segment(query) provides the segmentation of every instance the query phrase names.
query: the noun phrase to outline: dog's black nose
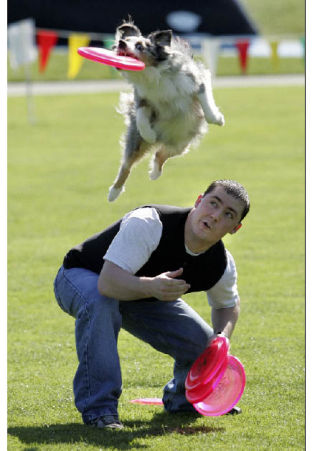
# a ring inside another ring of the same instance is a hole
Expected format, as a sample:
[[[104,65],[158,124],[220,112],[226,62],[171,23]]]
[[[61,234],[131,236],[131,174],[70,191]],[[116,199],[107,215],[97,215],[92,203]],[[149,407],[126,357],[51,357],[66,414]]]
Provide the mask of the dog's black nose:
[[[121,49],[126,49],[127,46],[124,40],[119,40],[118,47]]]

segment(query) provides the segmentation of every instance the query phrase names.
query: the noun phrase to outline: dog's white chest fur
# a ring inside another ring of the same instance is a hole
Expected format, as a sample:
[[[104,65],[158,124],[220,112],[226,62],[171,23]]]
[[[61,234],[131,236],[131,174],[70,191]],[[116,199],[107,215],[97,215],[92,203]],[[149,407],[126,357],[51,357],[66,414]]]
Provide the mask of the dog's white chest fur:
[[[156,109],[166,108],[169,115],[173,116],[180,112],[186,113],[188,109],[194,101],[197,87],[194,82],[191,76],[182,71],[173,71],[160,70],[154,67],[150,67],[145,69],[142,73],[132,75],[127,73],[126,78],[131,83],[132,83],[139,97],[147,100]]]
[[[136,110],[136,115],[137,127],[142,137],[151,144],[162,143],[169,147],[168,151],[171,156],[181,153],[181,147],[186,151],[193,138],[198,138],[206,132],[207,128],[204,118],[204,114],[196,93],[200,86],[195,83],[195,78],[188,72],[181,70],[171,70],[165,67],[160,69],[151,67],[138,74],[128,74],[126,77],[134,87]],[[139,102],[143,102],[145,106],[139,108]]]

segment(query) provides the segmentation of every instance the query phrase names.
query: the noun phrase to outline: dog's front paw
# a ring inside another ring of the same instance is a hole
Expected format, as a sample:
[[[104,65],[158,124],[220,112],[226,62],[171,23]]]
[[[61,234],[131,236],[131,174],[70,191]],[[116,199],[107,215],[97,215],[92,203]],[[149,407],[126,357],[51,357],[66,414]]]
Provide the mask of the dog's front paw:
[[[111,186],[109,190],[108,197],[108,201],[111,202],[117,199],[117,198],[121,193],[124,189],[123,187],[121,188],[116,188],[113,186]]]
[[[217,111],[208,122],[214,124],[221,126],[223,126],[225,125],[225,121],[224,116],[220,111]]]
[[[218,113],[216,121],[215,123],[220,126],[224,126],[225,125],[225,121],[224,116],[223,114],[219,112],[219,115]]]
[[[212,111],[210,114],[206,114],[205,118],[208,123],[215,124],[220,126],[224,126],[225,125],[225,121],[224,116],[220,111],[216,111],[213,113]]]

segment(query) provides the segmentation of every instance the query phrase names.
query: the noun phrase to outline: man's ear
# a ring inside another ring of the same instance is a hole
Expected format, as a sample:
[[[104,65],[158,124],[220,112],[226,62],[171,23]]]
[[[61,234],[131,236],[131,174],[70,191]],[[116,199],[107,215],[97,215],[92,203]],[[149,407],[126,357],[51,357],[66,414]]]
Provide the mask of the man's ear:
[[[197,207],[201,201],[203,197],[203,196],[201,193],[197,198],[196,202],[195,203],[195,207]]]
[[[234,228],[230,233],[230,234],[234,234],[235,233],[242,227],[242,223],[239,223],[238,225],[234,227]]]

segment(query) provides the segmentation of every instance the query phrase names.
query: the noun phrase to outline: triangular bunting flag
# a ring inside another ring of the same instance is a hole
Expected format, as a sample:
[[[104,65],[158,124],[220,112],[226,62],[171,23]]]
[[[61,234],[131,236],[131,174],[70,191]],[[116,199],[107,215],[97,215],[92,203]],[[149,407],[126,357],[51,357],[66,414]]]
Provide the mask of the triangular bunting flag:
[[[90,41],[90,37],[87,35],[74,34],[69,36],[68,42],[69,46],[69,61],[68,78],[72,79],[76,77],[80,70],[83,63],[83,59],[77,52],[78,47],[84,47],[88,45]]]
[[[273,67],[275,70],[278,69],[279,63],[278,49],[279,43],[278,41],[272,41],[270,42],[271,54],[271,58]]]
[[[247,63],[248,51],[250,43],[249,40],[239,40],[236,42],[236,46],[238,50],[240,65],[242,72],[245,73],[247,68]]]
[[[55,32],[43,30],[39,30],[37,34],[37,41],[39,49],[39,71],[43,73],[45,69],[48,61],[51,50],[56,44],[58,39],[58,35]]]

